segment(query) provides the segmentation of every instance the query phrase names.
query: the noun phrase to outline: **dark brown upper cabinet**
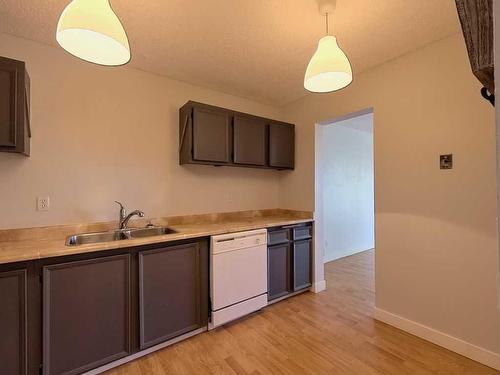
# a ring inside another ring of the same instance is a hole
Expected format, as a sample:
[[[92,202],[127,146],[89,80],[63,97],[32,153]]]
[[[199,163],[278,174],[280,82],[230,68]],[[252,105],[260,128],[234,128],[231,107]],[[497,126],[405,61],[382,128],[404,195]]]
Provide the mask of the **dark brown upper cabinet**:
[[[233,135],[234,144],[234,163],[239,164],[259,166],[265,166],[266,162],[266,123],[264,120],[254,117],[247,117],[238,115],[234,115],[233,124],[234,136]]]
[[[270,167],[285,169],[294,169],[295,142],[295,132],[294,125],[284,123],[272,122],[269,126],[269,163]]]
[[[30,118],[29,114],[30,104],[30,80],[24,62],[19,61],[3,57],[0,57],[0,152],[9,152],[20,153],[29,156],[30,152]]]
[[[179,164],[201,164],[219,166],[234,166],[275,169],[294,169],[294,151],[295,131],[294,125],[210,105],[189,101],[179,110]]]
[[[488,92],[483,89],[481,93],[487,99],[494,104],[494,95],[495,90],[494,79],[494,64],[493,21],[493,4],[492,0],[455,0],[460,21],[467,48],[472,71],[477,78]]]

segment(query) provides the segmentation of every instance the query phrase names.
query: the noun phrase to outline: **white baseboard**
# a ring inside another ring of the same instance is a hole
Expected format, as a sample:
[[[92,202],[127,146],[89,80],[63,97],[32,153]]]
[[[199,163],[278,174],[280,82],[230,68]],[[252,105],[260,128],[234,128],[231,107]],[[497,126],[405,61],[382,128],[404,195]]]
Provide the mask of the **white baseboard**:
[[[452,351],[462,355],[480,363],[500,371],[500,354],[495,353],[439,331],[429,327],[394,314],[381,309],[375,308],[374,315],[375,319],[388,324],[419,337]]]
[[[322,291],[326,290],[326,280],[322,280],[322,281],[315,282],[311,287],[310,290],[315,293],[318,293]]]
[[[114,368],[159,350],[172,345],[176,343],[201,333],[207,331],[207,327],[203,327],[194,331],[189,332],[163,343],[154,346],[136,353],[120,359],[95,369],[83,373],[83,375],[97,375]]]

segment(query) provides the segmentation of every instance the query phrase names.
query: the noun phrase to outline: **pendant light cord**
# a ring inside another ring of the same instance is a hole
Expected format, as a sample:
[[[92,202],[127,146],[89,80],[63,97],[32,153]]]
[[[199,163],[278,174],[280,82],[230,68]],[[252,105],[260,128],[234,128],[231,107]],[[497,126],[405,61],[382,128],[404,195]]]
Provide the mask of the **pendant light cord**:
[[[328,37],[329,33],[329,15],[327,11],[326,13],[326,34]]]

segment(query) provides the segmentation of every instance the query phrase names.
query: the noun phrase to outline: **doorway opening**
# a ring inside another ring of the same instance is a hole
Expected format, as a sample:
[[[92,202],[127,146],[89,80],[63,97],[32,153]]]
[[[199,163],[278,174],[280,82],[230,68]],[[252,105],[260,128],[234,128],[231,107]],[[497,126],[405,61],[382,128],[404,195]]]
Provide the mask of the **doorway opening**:
[[[374,248],[374,183],[373,140],[373,110],[369,109],[336,119],[316,124],[315,185],[316,248],[323,249],[323,259],[325,263]]]

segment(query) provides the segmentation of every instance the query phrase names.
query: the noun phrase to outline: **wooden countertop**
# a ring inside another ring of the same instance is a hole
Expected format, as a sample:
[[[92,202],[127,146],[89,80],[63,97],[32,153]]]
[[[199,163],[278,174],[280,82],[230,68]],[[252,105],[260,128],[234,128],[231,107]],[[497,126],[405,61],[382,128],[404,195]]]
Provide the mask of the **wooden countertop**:
[[[173,241],[258,229],[309,222],[313,221],[311,213],[283,210],[263,210],[261,211],[247,211],[236,213],[201,215],[158,219],[152,221],[157,225],[163,225],[174,229],[177,233],[138,239],[132,239],[94,244],[71,246],[65,244],[67,236],[86,232],[108,230],[116,227],[116,223],[105,223],[81,225],[37,228],[5,230],[0,231],[0,264],[85,253]]]

